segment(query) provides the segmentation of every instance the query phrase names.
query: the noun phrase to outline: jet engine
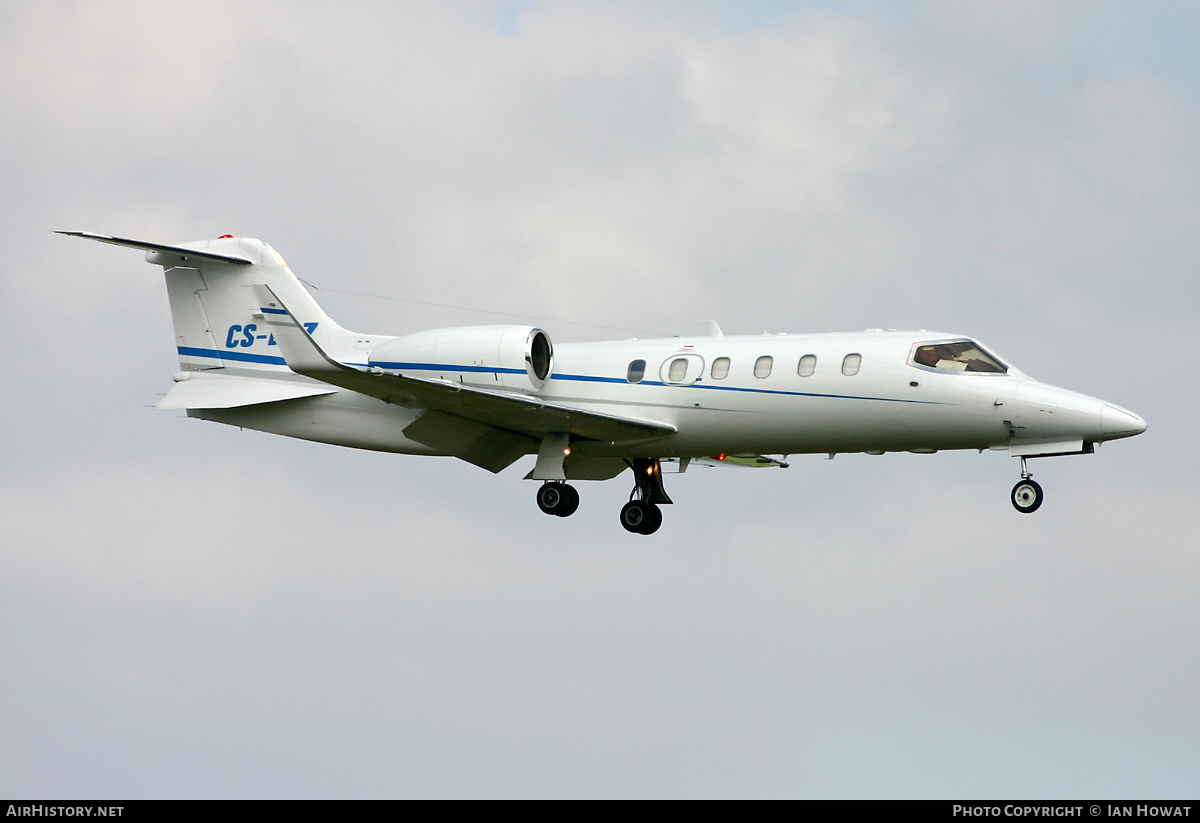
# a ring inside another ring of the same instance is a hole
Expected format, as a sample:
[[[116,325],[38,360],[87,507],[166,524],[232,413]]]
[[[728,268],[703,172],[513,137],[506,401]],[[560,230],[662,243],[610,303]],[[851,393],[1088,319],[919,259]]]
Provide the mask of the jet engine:
[[[548,334],[540,329],[527,326],[479,326],[428,330],[392,339],[372,347],[367,361],[370,366],[421,376],[445,379],[483,388],[501,388],[529,392],[539,390],[551,376],[553,367],[553,348]]]

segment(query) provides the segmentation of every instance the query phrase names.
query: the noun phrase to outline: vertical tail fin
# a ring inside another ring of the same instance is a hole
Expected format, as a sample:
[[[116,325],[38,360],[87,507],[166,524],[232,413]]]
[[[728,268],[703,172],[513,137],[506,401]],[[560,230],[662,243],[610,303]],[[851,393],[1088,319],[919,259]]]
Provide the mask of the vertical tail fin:
[[[334,322],[290,270],[283,258],[271,246],[257,239],[229,237],[170,246],[82,232],[58,232],[62,234],[145,250],[147,261],[164,268],[181,369],[187,371],[216,369],[232,366],[241,368],[289,371],[264,319],[264,310],[252,285],[265,284],[285,302],[294,315],[326,350],[348,357],[357,337]]]

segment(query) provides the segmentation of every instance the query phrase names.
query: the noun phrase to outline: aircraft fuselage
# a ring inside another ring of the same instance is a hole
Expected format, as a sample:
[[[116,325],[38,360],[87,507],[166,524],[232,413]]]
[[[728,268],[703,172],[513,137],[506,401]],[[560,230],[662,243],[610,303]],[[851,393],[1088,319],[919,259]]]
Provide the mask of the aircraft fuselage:
[[[671,502],[662,485],[660,460],[712,460],[780,467],[791,454],[993,449],[1021,458],[1021,480],[1012,491],[1013,506],[1027,514],[1041,506],[1042,492],[1026,468],[1026,458],[1089,453],[1096,443],[1140,434],[1147,424],[1134,413],[1101,400],[1038,382],[966,336],[935,332],[878,330],[850,333],[675,337],[552,345],[546,331],[528,326],[479,326],[421,331],[396,337],[353,333],[333,322],[273,248],[255,239],[226,237],[177,247],[73,231],[74,236],[140,249],[165,272],[181,370],[159,408],[186,409],[189,416],[313,441],[391,452],[453,456],[496,473],[529,453],[538,455],[529,477],[543,481],[537,504],[547,513],[567,517],[578,504],[578,494],[566,480],[605,480],[632,468],[636,488],[620,517],[626,530],[649,535],[662,523],[658,505]]]

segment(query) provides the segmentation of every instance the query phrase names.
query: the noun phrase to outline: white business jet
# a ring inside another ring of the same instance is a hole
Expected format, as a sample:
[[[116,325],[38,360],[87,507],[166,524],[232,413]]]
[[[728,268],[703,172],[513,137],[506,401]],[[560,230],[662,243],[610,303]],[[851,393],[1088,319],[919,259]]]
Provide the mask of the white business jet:
[[[272,247],[256,239],[227,237],[171,246],[81,232],[60,233],[145,250],[147,261],[164,267],[180,365],[173,387],[156,408],[185,409],[189,416],[308,440],[388,452],[456,457],[496,473],[526,455],[537,454],[529,479],[538,480],[537,505],[547,514],[567,517],[578,507],[579,494],[567,480],[605,480],[631,469],[635,486],[619,517],[626,531],[650,535],[662,525],[661,505],[672,503],[663,486],[663,464],[682,472],[690,465],[722,463],[783,468],[792,453],[925,452],[952,449],[1001,450],[1021,459],[1021,477],[1010,497],[1018,512],[1031,513],[1042,505],[1043,492],[1026,467],[1027,458],[1092,453],[1096,443],[1140,434],[1147,424],[1136,414],[1104,401],[1037,382],[963,335],[886,330],[831,334],[723,336],[714,323],[711,336],[554,345],[544,330],[519,325],[448,328],[390,337],[352,333],[331,320]]]

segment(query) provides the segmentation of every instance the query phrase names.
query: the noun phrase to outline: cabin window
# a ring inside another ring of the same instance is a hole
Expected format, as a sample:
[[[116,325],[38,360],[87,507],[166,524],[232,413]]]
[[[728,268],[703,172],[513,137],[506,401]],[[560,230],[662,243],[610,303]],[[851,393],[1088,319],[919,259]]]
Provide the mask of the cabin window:
[[[677,358],[670,363],[668,374],[668,381],[674,383],[682,382],[686,376],[688,365],[687,359],[683,358]]]
[[[799,376],[805,377],[810,376],[814,373],[817,360],[817,355],[809,354],[802,357],[799,361],[797,372]]]
[[[633,383],[638,383],[642,381],[645,373],[646,361],[640,359],[631,362],[628,368],[627,377],[628,382]]]
[[[842,373],[847,376],[852,376],[857,374],[861,365],[861,354],[856,353],[852,353],[845,356],[842,366]]]
[[[1005,374],[1008,368],[972,341],[952,341],[950,342],[921,345],[916,348],[910,362],[914,364],[938,370],[980,373]]]
[[[769,356],[761,356],[755,361],[754,370],[754,376],[757,378],[765,378],[769,376],[771,372],[773,363],[773,357]]]
[[[713,361],[711,369],[711,377],[714,379],[724,379],[728,376],[731,360],[727,357],[720,357]]]

